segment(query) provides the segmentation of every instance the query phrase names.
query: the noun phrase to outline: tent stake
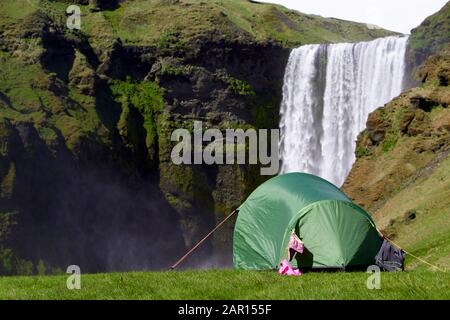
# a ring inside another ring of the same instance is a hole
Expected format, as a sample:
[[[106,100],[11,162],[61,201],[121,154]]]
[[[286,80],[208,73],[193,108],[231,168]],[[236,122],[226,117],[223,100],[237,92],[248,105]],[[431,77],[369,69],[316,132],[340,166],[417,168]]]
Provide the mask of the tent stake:
[[[225,222],[231,218],[237,211],[238,210],[235,210],[229,215],[201,240],[190,250],[181,258],[170,268],[170,270],[174,270],[188,257],[204,242],[214,233],[225,224]]]

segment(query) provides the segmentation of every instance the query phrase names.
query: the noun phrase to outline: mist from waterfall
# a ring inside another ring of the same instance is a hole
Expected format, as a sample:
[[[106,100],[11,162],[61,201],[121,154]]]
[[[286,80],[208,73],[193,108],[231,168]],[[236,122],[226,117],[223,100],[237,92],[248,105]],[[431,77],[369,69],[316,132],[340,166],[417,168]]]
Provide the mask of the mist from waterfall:
[[[358,134],[365,129],[368,115],[377,108],[384,105],[402,92],[405,69],[405,59],[408,37],[396,37],[392,36],[367,42],[312,45],[306,45],[293,50],[290,56],[285,73],[280,125],[281,132],[280,153],[282,164],[280,173],[303,172],[314,174],[326,179],[338,186],[343,184],[356,159],[355,155],[356,141]]]

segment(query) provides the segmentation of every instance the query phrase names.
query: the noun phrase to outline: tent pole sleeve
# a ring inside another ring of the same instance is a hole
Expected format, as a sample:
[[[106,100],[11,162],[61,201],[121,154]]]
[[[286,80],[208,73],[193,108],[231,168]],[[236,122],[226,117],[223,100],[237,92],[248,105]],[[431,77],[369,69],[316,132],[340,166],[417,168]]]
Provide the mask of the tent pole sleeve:
[[[238,210],[235,210],[230,214],[220,223],[210,232],[203,238],[191,249],[181,258],[169,269],[174,270],[187,258],[204,242],[213,234],[225,224],[225,222],[229,220],[237,211]]]

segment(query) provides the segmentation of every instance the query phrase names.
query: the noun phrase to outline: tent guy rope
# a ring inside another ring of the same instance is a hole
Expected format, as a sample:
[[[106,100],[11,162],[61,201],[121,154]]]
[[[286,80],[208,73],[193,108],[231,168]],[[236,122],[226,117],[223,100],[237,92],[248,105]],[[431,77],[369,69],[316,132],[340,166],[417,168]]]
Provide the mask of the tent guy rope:
[[[394,245],[401,249],[408,255],[409,255],[414,258],[421,262],[430,266],[442,272],[446,272],[447,271],[437,266],[432,264],[421,258],[413,254],[412,254],[404,249],[399,245],[390,239],[384,236],[384,238],[390,242]]]
[[[227,221],[233,216],[236,214],[237,210],[235,210],[230,214],[220,223],[210,232],[203,238],[190,250],[181,258],[169,269],[174,270],[187,258],[204,242],[213,234],[224,225],[226,221]]]

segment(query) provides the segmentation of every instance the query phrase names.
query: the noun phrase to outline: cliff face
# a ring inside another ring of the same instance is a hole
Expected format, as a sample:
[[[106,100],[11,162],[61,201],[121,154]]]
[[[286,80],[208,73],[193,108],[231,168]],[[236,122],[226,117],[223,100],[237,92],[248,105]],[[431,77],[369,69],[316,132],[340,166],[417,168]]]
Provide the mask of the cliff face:
[[[407,91],[370,115],[367,124],[367,128],[358,138],[356,154],[358,158],[343,188],[346,193],[356,202],[372,213],[377,223],[384,231],[386,235],[407,249],[435,264],[448,267],[450,223],[449,180],[450,150],[450,91],[449,87],[450,73],[450,53],[448,41],[448,32],[434,32],[448,27],[448,16],[450,8],[448,3],[440,12],[425,20],[424,24],[414,30],[411,36],[411,44],[410,53],[417,58],[414,76],[420,85]],[[420,49],[416,46],[417,38],[427,42]],[[414,268],[418,266],[414,261],[409,267]]]
[[[448,46],[448,38],[450,34],[450,2],[446,2],[448,3],[439,11],[433,15],[425,19],[425,21],[418,27],[411,31],[409,57],[412,63],[416,68],[423,64],[428,57],[439,52],[441,50]]]
[[[196,1],[1,1],[0,26],[0,238],[0,274],[33,273],[38,269],[54,273],[70,264],[78,264],[86,272],[164,268],[189,246],[239,204],[262,179],[257,166],[175,166],[170,159],[172,129],[191,128],[194,120],[202,120],[205,127],[230,128],[277,128],[283,73],[291,46],[315,42],[366,40],[391,34],[387,31],[369,29],[365,25],[301,14],[280,7],[245,1],[202,2]],[[230,252],[231,224],[199,252],[197,258],[207,254],[223,265],[232,261],[219,253]],[[82,9],[81,30],[67,30],[65,11],[70,3],[78,3]]]

